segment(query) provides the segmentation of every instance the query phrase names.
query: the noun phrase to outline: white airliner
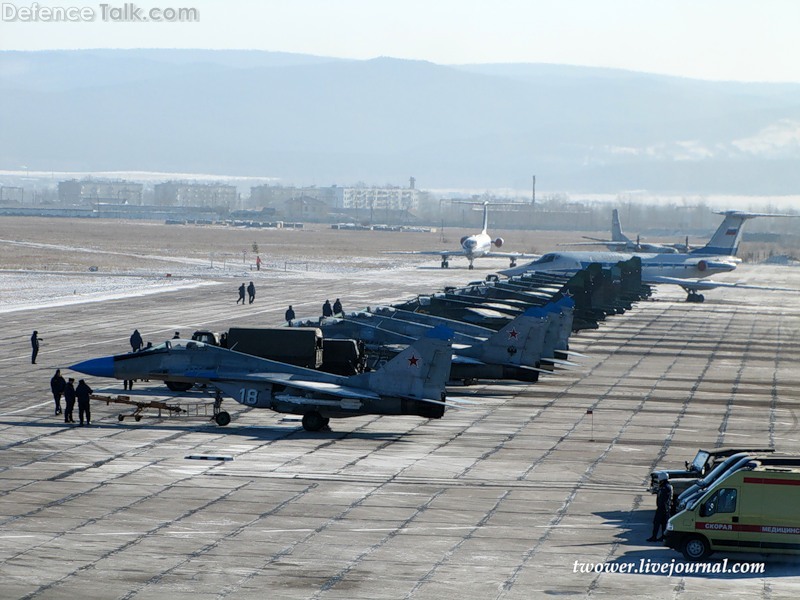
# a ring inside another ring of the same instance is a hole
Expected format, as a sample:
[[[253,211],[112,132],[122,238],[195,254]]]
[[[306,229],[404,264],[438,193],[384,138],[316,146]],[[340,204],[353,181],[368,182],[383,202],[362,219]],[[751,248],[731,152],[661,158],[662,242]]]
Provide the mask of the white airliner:
[[[617,208],[612,210],[611,236],[611,240],[605,240],[584,236],[585,239],[594,240],[590,242],[564,243],[558,246],[591,246],[604,245],[610,250],[614,251],[644,253],[665,254],[675,254],[679,251],[675,246],[655,243],[650,243],[640,242],[639,237],[634,241],[627,237],[622,231]]]
[[[787,291],[798,291],[781,288],[772,288],[719,282],[703,279],[712,275],[734,270],[741,261],[736,255],[742,235],[743,224],[748,219],[765,216],[776,217],[794,215],[751,213],[732,210],[717,213],[725,216],[724,220],[706,245],[683,254],[672,254],[577,251],[552,252],[543,255],[535,261],[500,273],[507,276],[519,275],[531,271],[572,273],[587,267],[590,263],[599,263],[608,268],[623,260],[628,260],[634,256],[640,257],[642,264],[642,282],[652,284],[675,284],[687,291],[687,302],[701,302],[705,299],[698,291],[720,287],[730,287]]]
[[[538,255],[519,253],[496,252],[491,249],[493,245],[499,248],[504,244],[504,240],[498,236],[494,241],[487,232],[488,224],[488,202],[483,202],[483,228],[480,233],[462,237],[460,241],[460,248],[456,250],[426,251],[404,251],[389,252],[393,254],[406,254],[437,255],[441,257],[441,268],[449,268],[449,260],[451,256],[465,256],[469,262],[469,269],[473,269],[473,261],[478,257],[508,258],[510,262],[510,268],[516,267],[516,260],[522,258],[534,258]]]

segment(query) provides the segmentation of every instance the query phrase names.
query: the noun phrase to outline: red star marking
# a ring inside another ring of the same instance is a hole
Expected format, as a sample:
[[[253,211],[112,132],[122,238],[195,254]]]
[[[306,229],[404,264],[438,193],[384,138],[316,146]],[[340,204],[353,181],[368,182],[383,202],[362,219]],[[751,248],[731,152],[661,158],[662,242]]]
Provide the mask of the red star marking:
[[[516,339],[518,335],[518,333],[515,329],[511,328],[513,329],[509,331],[508,334],[509,339]]]
[[[409,359],[407,359],[409,362],[409,366],[418,366],[419,359],[416,356],[412,355]]]

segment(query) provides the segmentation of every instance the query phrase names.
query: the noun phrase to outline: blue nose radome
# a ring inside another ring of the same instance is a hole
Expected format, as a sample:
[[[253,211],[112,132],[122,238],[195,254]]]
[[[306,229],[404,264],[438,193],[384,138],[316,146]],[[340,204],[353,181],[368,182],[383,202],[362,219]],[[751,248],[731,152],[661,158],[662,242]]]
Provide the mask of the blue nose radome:
[[[114,377],[114,360],[112,356],[104,357],[91,359],[78,363],[69,367],[69,369],[92,376],[103,377]]]

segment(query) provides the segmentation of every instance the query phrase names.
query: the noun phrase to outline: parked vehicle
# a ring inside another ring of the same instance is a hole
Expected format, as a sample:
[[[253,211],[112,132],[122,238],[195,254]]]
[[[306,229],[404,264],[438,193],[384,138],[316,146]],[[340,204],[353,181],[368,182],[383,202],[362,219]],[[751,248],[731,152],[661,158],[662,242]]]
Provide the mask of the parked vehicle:
[[[686,509],[673,516],[668,522],[665,543],[668,547],[681,551],[688,560],[703,560],[716,551],[779,553],[800,554],[800,461],[794,466],[764,465],[753,459],[752,465],[728,472],[687,505]]]
[[[774,452],[774,448],[762,447],[723,447],[710,450],[700,449],[691,463],[685,461],[685,470],[658,470],[651,472],[649,491],[654,494],[658,492],[658,473],[666,472],[670,480],[679,479],[697,479],[703,477],[717,465],[734,454],[740,453],[761,454]]]

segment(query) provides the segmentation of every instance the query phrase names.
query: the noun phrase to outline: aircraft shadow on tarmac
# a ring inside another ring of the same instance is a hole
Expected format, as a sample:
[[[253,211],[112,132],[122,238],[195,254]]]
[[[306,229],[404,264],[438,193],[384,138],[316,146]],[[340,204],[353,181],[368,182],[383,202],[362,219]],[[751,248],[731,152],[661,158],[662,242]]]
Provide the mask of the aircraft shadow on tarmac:
[[[646,538],[650,536],[655,508],[651,510],[642,509],[634,511],[609,511],[592,513],[605,520],[606,525],[616,525],[620,530],[615,536],[624,551],[621,555],[605,562],[606,565],[633,565],[640,568],[643,563],[649,565],[649,572],[638,571],[628,573],[638,575],[669,575],[669,567],[675,563],[693,564],[678,552],[656,542],[645,542]],[[710,568],[728,558],[728,570],[736,563],[765,563],[764,573],[678,572],[683,567],[673,567],[673,576],[700,578],[733,580],[796,576],[800,561],[800,557],[786,555],[730,552],[728,553],[718,552],[699,564],[707,563]],[[636,548],[647,545],[646,549]],[[612,566],[605,569],[611,570]]]
[[[88,427],[81,427],[78,423],[68,424],[62,422],[28,421],[0,421],[0,426],[40,428],[69,430],[74,429],[84,430],[101,429],[107,430],[144,429],[161,431],[209,433],[243,437],[253,440],[266,441],[277,441],[282,438],[324,440],[349,439],[383,441],[398,443],[414,443],[415,433],[406,431],[366,431],[349,430],[344,427],[336,427],[328,431],[310,432],[304,430],[299,420],[296,427],[292,425],[236,425],[234,420],[230,426],[222,428],[211,422],[205,423],[194,417],[160,417],[144,415],[141,422],[102,422],[95,421]],[[186,420],[184,425],[148,422],[153,419],[161,419]]]

